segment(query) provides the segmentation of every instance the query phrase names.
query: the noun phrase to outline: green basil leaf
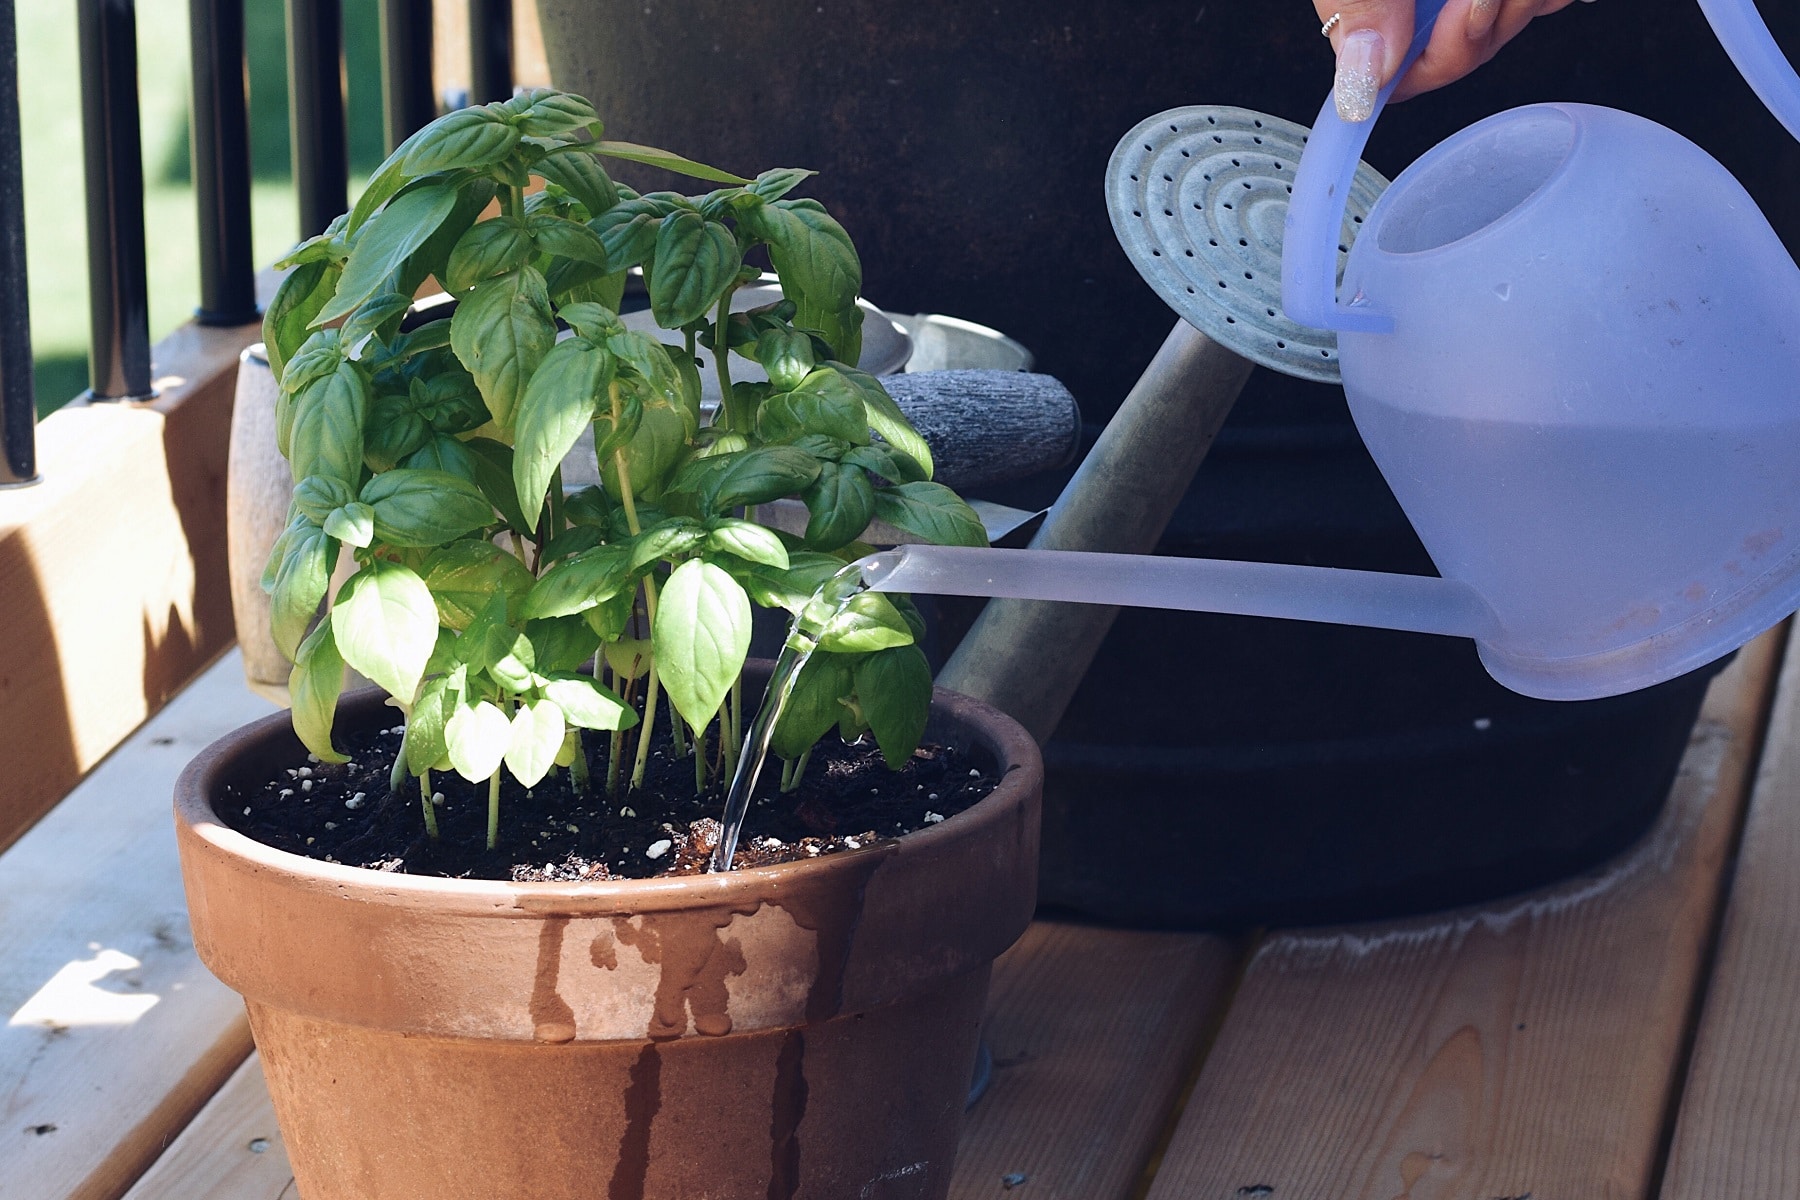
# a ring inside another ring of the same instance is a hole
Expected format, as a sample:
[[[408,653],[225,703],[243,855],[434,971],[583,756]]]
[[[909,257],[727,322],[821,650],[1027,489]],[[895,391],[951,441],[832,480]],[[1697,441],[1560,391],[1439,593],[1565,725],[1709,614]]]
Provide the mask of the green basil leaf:
[[[586,225],[580,222],[548,214],[531,216],[527,225],[540,252],[591,264],[603,272],[611,269],[605,245],[599,236]]]
[[[562,744],[565,732],[565,723],[561,708],[547,698],[533,702],[521,704],[512,717],[508,744],[504,757],[505,763],[516,779],[527,788],[534,787],[549,771]]]
[[[473,483],[478,483],[478,466],[473,453],[457,438],[440,433],[427,432],[427,437],[418,448],[404,458],[399,466],[410,469],[446,472],[463,478]]]
[[[622,450],[634,491],[642,502],[657,500],[670,473],[686,451],[690,431],[687,413],[662,402],[644,404],[637,427]],[[616,459],[610,454],[601,463],[604,482],[610,495],[620,495]],[[605,426],[605,417],[597,420],[597,441]]]
[[[523,533],[526,528],[524,517],[519,508],[512,468],[513,448],[488,438],[473,438],[461,443],[475,465],[474,480],[489,503],[499,511],[508,528]]]
[[[603,641],[609,643],[621,637],[631,622],[636,605],[636,589],[620,591],[581,613],[582,619]]]
[[[409,398],[416,410],[437,432],[451,435],[469,432],[487,423],[490,415],[475,380],[452,353],[439,356],[427,366],[428,376],[411,380]]]
[[[384,290],[372,296],[355,310],[340,329],[341,344],[350,347],[354,357],[363,358],[363,344],[368,337],[378,334],[382,326],[395,322],[408,311],[412,303],[410,295]]]
[[[365,431],[364,460],[371,470],[378,472],[392,469],[427,445],[434,436],[430,427],[414,408],[408,397],[389,393],[376,397],[371,404]]]
[[[480,782],[492,776],[500,767],[511,741],[511,724],[503,711],[491,702],[483,700],[471,704],[466,702],[456,705],[446,722],[445,730],[446,752],[453,768],[469,782]]]
[[[534,669],[541,674],[577,670],[598,652],[600,643],[580,615],[527,621],[525,632],[533,647],[535,664]]]
[[[552,537],[542,548],[539,559],[541,566],[547,566],[559,560],[596,547],[603,542],[606,533],[602,528],[590,525],[571,525]]]
[[[462,300],[452,320],[452,346],[458,358],[473,375],[495,421],[503,428],[511,428],[516,406],[534,372],[555,341],[555,328],[543,276],[529,266],[479,284]]]
[[[288,548],[292,541],[317,527],[317,523],[290,508],[289,523],[271,546],[258,584],[265,593],[272,593],[280,570],[286,559]]]
[[[535,583],[525,601],[523,612],[527,618],[547,618],[581,613],[619,594],[632,581],[631,544],[612,543],[573,555],[549,569]]]
[[[762,330],[757,337],[754,355],[776,386],[783,389],[794,389],[809,375],[815,364],[811,337],[790,328],[772,328]]]
[[[798,615],[823,585],[845,566],[844,561],[832,555],[803,551],[791,553],[789,568],[784,570],[756,563],[737,575],[756,604],[766,608],[781,608]]]
[[[775,168],[761,172],[750,186],[750,191],[765,201],[773,201],[781,198],[807,178],[816,175],[815,171],[793,168]]]
[[[870,427],[862,395],[831,366],[813,370],[793,391],[772,395],[762,403],[757,417],[758,433],[770,440],[787,440],[807,434],[821,434],[854,445],[869,444]]]
[[[913,638],[911,629],[902,615],[881,593],[869,591],[857,594],[849,601],[848,605],[828,622],[819,641],[819,647],[836,652],[867,652],[912,644]]]
[[[491,167],[506,158],[518,144],[522,134],[495,105],[479,105],[454,111],[432,122],[410,147],[402,165],[406,173],[415,177],[446,169]]]
[[[581,728],[612,731],[632,728],[638,723],[638,714],[614,693],[586,676],[569,674],[553,676],[542,688],[544,695],[561,709],[568,724]]]
[[[801,672],[776,725],[770,747],[779,757],[790,760],[799,758],[838,723],[855,689],[850,657],[820,651],[814,653]]]
[[[608,262],[618,271],[645,263],[655,254],[661,218],[646,212],[627,209],[622,205],[588,223],[600,237],[607,254]]]
[[[407,333],[399,335],[392,344],[391,354],[393,361],[403,361],[415,355],[438,349],[450,347],[450,318],[441,318],[426,323]]]
[[[549,182],[562,188],[582,204],[591,218],[597,216],[619,203],[618,190],[590,150],[584,146],[573,146],[549,154],[531,166],[531,170]]]
[[[613,505],[602,488],[590,485],[566,496],[564,507],[565,518],[574,525],[607,528]]]
[[[457,189],[446,184],[422,186],[397,196],[364,227],[347,260],[335,296],[312,320],[315,327],[347,316],[376,293],[386,290],[389,279],[397,273],[407,258],[427,240],[457,205]]]
[[[468,179],[461,173],[449,175],[450,182],[459,189],[457,202],[450,214],[402,266],[397,278],[399,291],[409,295],[417,295],[428,278],[437,274],[440,286],[447,287],[443,277],[447,272],[448,258],[455,246],[484,213],[497,194],[497,186],[487,178]]]
[[[699,494],[702,507],[709,515],[721,513],[735,507],[761,504],[801,491],[818,477],[821,465],[805,452],[782,446],[765,446],[729,456],[729,465],[707,480]]]
[[[315,524],[322,524],[332,512],[355,500],[357,495],[349,485],[336,478],[310,475],[296,484],[293,490],[293,506]]]
[[[648,280],[652,311],[659,325],[672,330],[707,316],[727,288],[732,285],[741,262],[737,241],[730,229],[720,223],[707,221],[696,213],[679,212],[664,219],[657,238],[654,260]]]
[[[873,517],[875,506],[875,491],[864,472],[856,468],[845,468],[833,463],[824,463],[817,480],[800,494],[810,514],[805,535],[807,545],[812,549],[826,551],[834,550],[859,538]]]
[[[837,363],[833,368],[849,383],[858,390],[864,402],[867,417],[870,427],[893,448],[916,462],[928,480],[935,469],[929,444],[914,428],[877,378],[865,372]]]
[[[337,702],[343,686],[345,663],[337,650],[329,616],[298,646],[289,680],[292,725],[296,734],[309,751],[323,762],[342,763],[349,759],[332,744],[332,733]]]
[[[322,526],[327,534],[352,547],[361,548],[368,547],[374,538],[375,522],[373,510],[367,505],[359,502],[352,502],[330,513]]]
[[[415,776],[423,775],[445,759],[448,750],[445,732],[447,720],[455,708],[460,690],[449,675],[441,675],[427,681],[409,715],[404,743],[409,771]]]
[[[277,571],[271,595],[271,632],[276,646],[290,661],[294,659],[305,634],[326,595],[338,555],[338,542],[316,526],[307,526],[286,536],[286,555]]]
[[[784,570],[790,566],[789,554],[781,539],[772,531],[760,524],[729,518],[719,518],[709,522],[705,545],[707,549],[727,552],[750,562],[760,563]]]
[[[342,364],[344,357],[338,329],[314,331],[289,358],[280,377],[281,391],[285,394],[297,393],[313,382],[330,374]]]
[[[294,396],[289,439],[289,460],[295,480],[314,475],[333,477],[353,486],[360,481],[363,468],[363,430],[368,403],[367,385],[361,372],[350,363],[340,361],[333,373],[314,380]]]
[[[441,625],[460,631],[468,627],[497,593],[507,596],[507,613],[514,618],[521,614],[524,600],[535,584],[531,575],[515,556],[488,541],[471,539],[457,541],[432,553],[422,565],[422,576],[433,597]]]
[[[557,314],[579,336],[597,345],[604,344],[611,335],[622,332],[624,328],[615,312],[594,302],[574,302],[559,306]]]
[[[577,336],[556,344],[543,359],[524,392],[515,415],[516,432],[513,467],[516,494],[529,530],[535,533],[551,480],[582,432],[594,419],[597,405],[604,403],[606,386],[613,372],[612,357],[604,350]]]
[[[854,466],[895,483],[922,482],[926,477],[925,470],[910,456],[885,445],[868,445],[854,448],[842,456],[844,466]]]
[[[600,141],[593,144],[592,149],[599,154],[660,168],[693,177],[726,184],[747,185],[752,181],[722,170],[705,165],[661,149],[620,141]]]
[[[342,228],[344,234],[354,233],[419,172],[407,172],[405,161],[419,142],[433,135],[433,125],[429,124],[417,130],[401,143],[383,162],[372,176],[350,212],[338,220],[345,222]]]
[[[854,674],[858,703],[889,768],[899,770],[918,748],[925,731],[932,694],[932,673],[926,657],[916,645],[880,650],[857,662]]]
[[[796,303],[795,325],[822,333],[840,361],[855,363],[860,356],[862,313],[856,303],[862,284],[862,266],[847,232],[814,201],[781,201],[740,209],[740,221],[752,235],[768,243],[771,260],[785,296]]]
[[[516,95],[504,103],[504,107],[515,114],[515,124],[522,134],[528,137],[552,137],[598,126],[599,118],[589,101],[581,96],[549,88],[534,88]]]
[[[875,494],[875,514],[889,524],[934,544],[984,547],[989,544],[985,528],[974,511],[949,488],[932,482],[914,482],[877,490]]]
[[[398,563],[378,559],[366,564],[348,583],[332,613],[337,645],[347,663],[400,701],[410,704],[417,692],[423,671],[435,647],[439,625],[436,608],[427,585],[410,569]]]
[[[514,271],[531,262],[535,255],[535,246],[524,223],[512,217],[500,216],[474,224],[457,242],[451,252],[443,282],[452,294],[461,294],[487,278]]]
[[[360,498],[373,509],[376,536],[391,546],[426,548],[440,546],[494,522],[494,511],[478,486],[461,476],[447,472],[401,468],[376,475],[362,490]]]
[[[321,260],[299,264],[284,277],[264,316],[263,335],[266,355],[275,380],[281,380],[287,361],[305,342],[313,319],[335,292],[341,273],[341,265]]]
[[[742,586],[718,566],[692,559],[674,569],[662,591],[653,631],[653,650],[663,686],[677,712],[695,728],[703,728],[720,707],[741,670],[749,647],[751,614],[749,600]]]
[[[633,540],[630,567],[635,572],[651,564],[698,548],[708,537],[706,529],[694,521],[686,518],[674,518],[647,529]]]
[[[653,662],[653,644],[648,639],[620,638],[604,643],[603,652],[615,682],[622,680],[628,682],[647,676]]]

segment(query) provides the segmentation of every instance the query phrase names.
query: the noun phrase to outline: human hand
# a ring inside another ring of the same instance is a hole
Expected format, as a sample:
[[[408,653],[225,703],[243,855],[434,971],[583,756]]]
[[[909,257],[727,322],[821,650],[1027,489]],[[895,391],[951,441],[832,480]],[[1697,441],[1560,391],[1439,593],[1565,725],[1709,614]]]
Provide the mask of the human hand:
[[[1339,117],[1354,123],[1371,119],[1378,93],[1400,67],[1414,33],[1414,0],[1314,0],[1315,10],[1326,25],[1337,59],[1334,93]],[[1452,83],[1484,63],[1535,18],[1565,8],[1575,0],[1447,0],[1427,48],[1395,89],[1394,99],[1402,99]]]

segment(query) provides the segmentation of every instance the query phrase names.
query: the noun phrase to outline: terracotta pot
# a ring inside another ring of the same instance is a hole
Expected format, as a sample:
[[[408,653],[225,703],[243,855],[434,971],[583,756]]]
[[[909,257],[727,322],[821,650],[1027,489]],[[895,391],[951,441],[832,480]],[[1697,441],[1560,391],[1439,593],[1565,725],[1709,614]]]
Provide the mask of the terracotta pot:
[[[178,838],[196,949],[209,968],[243,995],[301,1195],[307,1200],[596,1200],[770,1198],[933,1200],[946,1194],[992,960],[1022,933],[1034,908],[1041,761],[1025,731],[991,708],[939,691],[929,736],[990,758],[1005,772],[997,791],[966,812],[895,842],[803,862],[713,876],[587,884],[519,884],[392,875],[312,861],[262,845],[221,825],[213,806],[226,784],[247,785],[304,756],[284,714],[244,727],[201,753],[176,786]],[[341,721],[385,720],[378,694],[365,692],[344,703]]]

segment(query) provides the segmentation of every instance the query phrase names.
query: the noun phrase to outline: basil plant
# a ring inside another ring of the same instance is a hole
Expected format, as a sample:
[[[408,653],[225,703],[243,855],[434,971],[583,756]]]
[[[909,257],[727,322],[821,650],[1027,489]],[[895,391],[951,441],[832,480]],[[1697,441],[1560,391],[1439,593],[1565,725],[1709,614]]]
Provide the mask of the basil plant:
[[[410,137],[378,170],[353,209],[294,250],[264,325],[269,362],[280,382],[276,432],[295,479],[290,517],[265,570],[275,640],[290,660],[294,728],[313,754],[337,763],[332,723],[346,664],[388,691],[407,718],[394,784],[417,777],[427,831],[436,836],[430,773],[450,770],[489,787],[489,846],[494,845],[502,771],[530,788],[561,766],[588,788],[585,736],[607,741],[607,791],[641,783],[654,739],[693,759],[696,789],[733,770],[745,723],[742,677],[754,605],[799,612],[824,580],[871,549],[858,540],[876,517],[924,541],[985,545],[976,514],[931,476],[931,452],[877,380],[859,370],[861,266],[847,233],[817,202],[789,197],[810,172],[780,168],[747,180],[653,148],[605,140],[591,104],[574,94],[539,90],[448,114]],[[923,731],[931,685],[916,612],[906,599],[865,592],[827,628],[774,737],[785,787],[795,786],[819,737],[870,732],[890,765],[911,755]],[[639,194],[609,178],[603,158],[636,160],[723,185],[703,195]],[[630,269],[641,268],[659,338],[628,329],[617,316]],[[764,276],[745,256],[766,251],[784,299],[747,312],[732,312],[733,292]],[[566,491],[560,466],[590,428],[601,486]],[[755,522],[756,506],[792,495],[806,504],[806,532],[796,537]],[[413,299],[432,277],[458,301],[450,318],[407,323]],[[704,413],[696,347],[713,350],[723,401]],[[731,382],[732,354],[760,364],[768,382]],[[355,569],[325,603],[344,550]]]

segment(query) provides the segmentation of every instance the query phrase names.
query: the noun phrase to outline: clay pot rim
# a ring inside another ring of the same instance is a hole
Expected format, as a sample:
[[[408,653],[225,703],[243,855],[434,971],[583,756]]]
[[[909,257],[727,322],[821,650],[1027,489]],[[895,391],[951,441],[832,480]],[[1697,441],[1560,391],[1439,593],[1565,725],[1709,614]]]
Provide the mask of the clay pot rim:
[[[914,832],[859,850],[717,874],[585,882],[523,882],[465,879],[387,872],[327,862],[277,849],[230,828],[218,817],[211,801],[231,766],[261,745],[280,738],[298,745],[286,710],[237,728],[204,749],[184,768],[174,790],[175,818],[187,834],[216,853],[239,860],[301,888],[375,894],[403,904],[430,903],[439,908],[490,915],[555,913],[576,916],[638,913],[752,902],[806,881],[845,871],[860,871],[872,856],[925,854],[1007,820],[1042,787],[1043,765],[1039,746],[1016,721],[990,705],[957,692],[934,687],[931,724],[946,718],[974,735],[994,757],[1000,777],[994,789],[968,809]],[[386,701],[381,690],[368,687],[340,700],[340,711],[353,719]]]

